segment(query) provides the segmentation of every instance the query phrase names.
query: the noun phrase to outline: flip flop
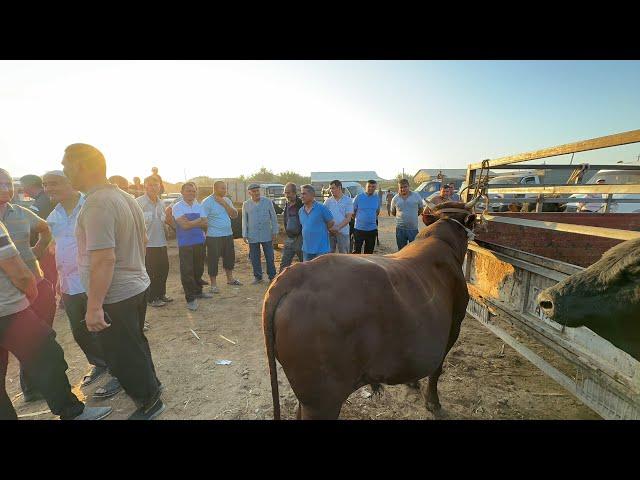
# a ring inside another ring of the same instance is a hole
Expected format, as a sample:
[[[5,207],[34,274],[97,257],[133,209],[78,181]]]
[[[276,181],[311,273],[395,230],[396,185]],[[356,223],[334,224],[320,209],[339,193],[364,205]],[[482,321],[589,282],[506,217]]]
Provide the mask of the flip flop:
[[[113,377],[108,383],[101,387],[100,387],[94,392],[93,397],[97,399],[102,399],[111,397],[122,391],[122,387],[117,378]]]
[[[240,286],[243,284],[240,282],[236,279],[235,279],[231,282],[227,282],[228,285]]]

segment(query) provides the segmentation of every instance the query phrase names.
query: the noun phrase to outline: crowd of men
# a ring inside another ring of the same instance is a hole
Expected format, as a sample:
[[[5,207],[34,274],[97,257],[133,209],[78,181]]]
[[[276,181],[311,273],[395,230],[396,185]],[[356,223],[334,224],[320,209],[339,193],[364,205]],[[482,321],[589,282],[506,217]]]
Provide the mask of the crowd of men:
[[[157,375],[146,335],[146,307],[160,308],[173,301],[166,289],[169,266],[165,225],[175,227],[181,280],[188,310],[198,310],[198,299],[211,299],[221,291],[217,281],[220,259],[228,286],[242,286],[233,275],[236,259],[231,221],[240,215],[227,193],[225,182],[214,182],[213,193],[200,202],[196,199],[198,187],[191,181],[181,187],[182,198],[166,209],[160,197],[165,189],[156,167],[142,182],[136,177],[132,186],[121,176],[106,177],[107,162],[100,150],[88,144],[70,144],[65,150],[62,162],[63,169],[50,171],[41,176],[27,175],[19,179],[24,191],[34,201],[29,208],[11,202],[15,193],[11,174],[0,168],[0,419],[18,418],[4,386],[9,351],[20,361],[20,383],[26,403],[44,398],[53,413],[63,419],[102,419],[111,413],[111,407],[87,407],[73,394],[66,373],[67,365],[53,329],[57,292],[70,324],[72,334],[90,366],[80,385],[85,388],[107,374],[109,379],[94,392],[93,398],[109,398],[123,390],[137,403],[131,419],[154,419],[166,408],[161,397],[162,384]],[[314,186],[289,183],[285,186],[286,203],[283,214],[285,240],[279,272],[291,265],[295,257],[302,263],[331,252],[373,254],[383,196],[375,180],[368,180],[365,191],[351,199],[338,179],[330,183],[331,196],[322,203],[317,201]],[[249,198],[242,205],[242,239],[248,246],[255,285],[264,282],[262,257],[264,253],[269,283],[277,276],[273,245],[280,230],[273,201],[261,196],[259,184],[248,186]],[[410,191],[408,180],[400,180],[397,194],[387,192],[387,212],[396,217],[396,240],[399,250],[415,239],[424,205],[419,195]],[[434,203],[453,199],[449,185],[445,185]],[[209,281],[202,279],[206,261]]]

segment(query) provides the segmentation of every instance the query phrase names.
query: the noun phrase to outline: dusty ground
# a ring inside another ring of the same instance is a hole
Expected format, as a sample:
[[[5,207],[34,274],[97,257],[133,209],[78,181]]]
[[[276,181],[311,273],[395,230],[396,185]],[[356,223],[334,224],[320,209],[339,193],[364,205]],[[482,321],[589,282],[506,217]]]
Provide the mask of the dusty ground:
[[[266,285],[250,286],[252,278],[247,246],[236,239],[236,276],[244,285],[238,288],[221,283],[221,293],[211,300],[201,300],[199,311],[191,312],[186,309],[179,278],[177,251],[174,239],[169,250],[171,266],[167,293],[176,300],[166,307],[148,310],[147,319],[151,326],[148,335],[157,371],[166,388],[163,397],[168,407],[160,419],[272,419],[271,394],[261,326],[261,304]],[[460,338],[446,359],[439,385],[440,397],[443,408],[439,418],[458,419],[595,419],[600,418],[473,319],[467,316],[463,324]],[[405,386],[386,386],[380,397],[370,395],[370,388],[366,386],[352,394],[341,413],[341,419],[433,419],[433,415],[426,410],[420,393]],[[108,419],[125,419],[134,409],[133,403],[124,392],[104,401],[92,400],[91,394],[105,379],[81,390],[77,387],[87,369],[87,362],[71,336],[67,319],[63,311],[58,311],[54,324],[69,367],[68,375],[77,395],[92,405],[111,405],[115,411]],[[21,418],[52,419],[44,401],[25,404],[20,395],[17,363],[12,356],[7,377],[7,389]],[[380,220],[380,246],[377,253],[390,253],[396,251],[393,219],[383,216]],[[294,418],[297,401],[283,373],[279,368],[280,396],[284,418]],[[216,365],[216,360],[231,360],[231,365]],[[276,265],[280,265],[280,252],[276,250]]]

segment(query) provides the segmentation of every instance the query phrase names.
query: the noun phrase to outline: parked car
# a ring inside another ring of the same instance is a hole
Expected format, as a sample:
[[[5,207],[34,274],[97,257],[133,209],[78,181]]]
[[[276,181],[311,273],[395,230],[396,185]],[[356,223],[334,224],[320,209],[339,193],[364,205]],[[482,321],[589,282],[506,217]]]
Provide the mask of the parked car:
[[[595,184],[600,180],[604,180],[606,184],[619,184],[623,185],[634,184],[640,184],[640,170],[600,170],[585,184]],[[640,213],[640,194],[613,194],[609,211],[612,213]],[[583,204],[587,203],[593,207],[588,210],[596,210],[601,213],[604,211],[605,204],[603,200],[598,208],[599,201],[599,197],[606,201],[607,194],[603,194],[600,196],[588,196],[585,194],[574,194],[569,198],[584,199],[586,201],[567,203],[565,212],[576,212]],[[637,202],[621,203],[615,200],[628,199],[637,200]]]

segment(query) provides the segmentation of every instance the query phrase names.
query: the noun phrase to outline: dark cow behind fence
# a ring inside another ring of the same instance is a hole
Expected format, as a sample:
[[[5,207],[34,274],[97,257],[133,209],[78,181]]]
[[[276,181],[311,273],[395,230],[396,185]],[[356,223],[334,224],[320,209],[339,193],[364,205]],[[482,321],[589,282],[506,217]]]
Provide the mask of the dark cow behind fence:
[[[444,359],[458,337],[469,298],[462,265],[475,220],[472,203],[447,202],[434,208],[434,212],[423,217],[428,225],[414,241],[397,253],[383,256],[326,254],[312,261],[293,265],[280,274],[266,293],[263,306],[263,326],[271,379],[275,420],[280,418],[276,358],[280,363],[299,402],[297,419],[336,419],[349,394],[369,383],[376,392],[382,384],[415,383],[422,378],[430,377],[425,397],[427,408],[434,411],[440,408],[437,386]]]
[[[540,308],[548,317],[568,327],[585,326],[640,361],[640,238],[624,242],[608,250],[600,260],[581,272],[571,276],[556,285],[545,290],[538,297]]]

